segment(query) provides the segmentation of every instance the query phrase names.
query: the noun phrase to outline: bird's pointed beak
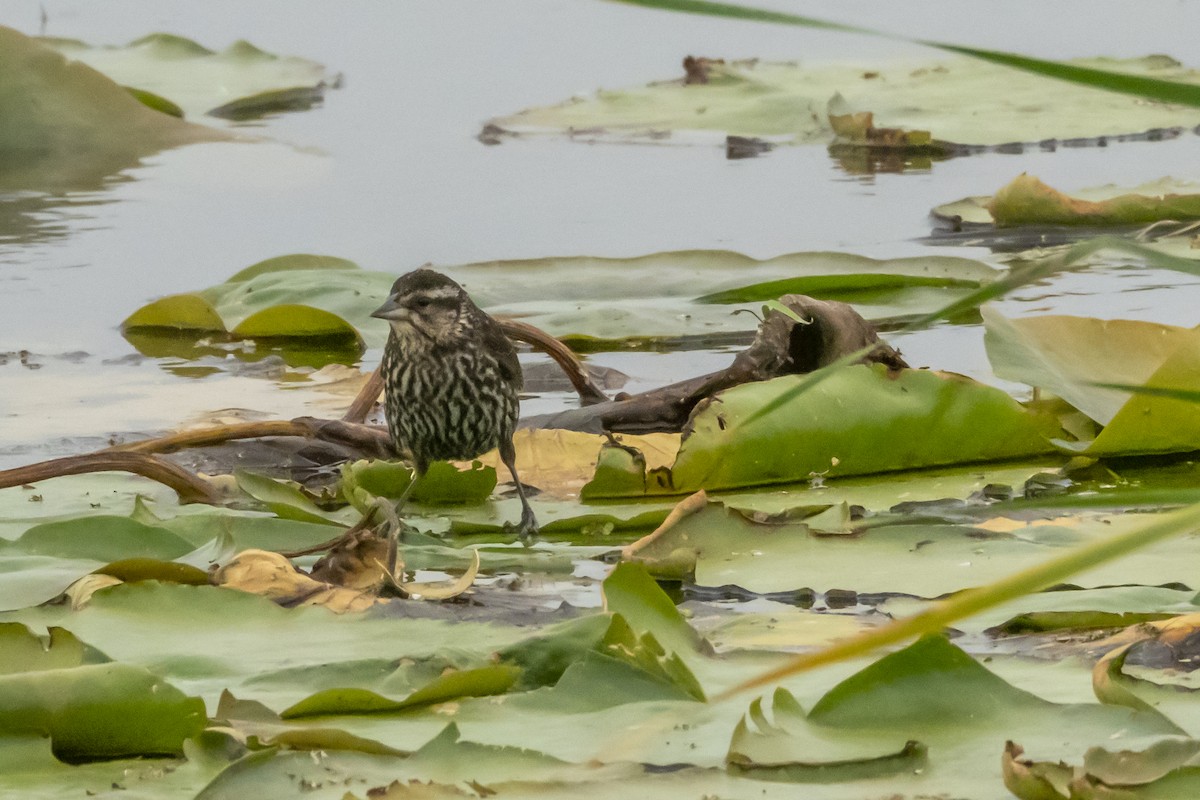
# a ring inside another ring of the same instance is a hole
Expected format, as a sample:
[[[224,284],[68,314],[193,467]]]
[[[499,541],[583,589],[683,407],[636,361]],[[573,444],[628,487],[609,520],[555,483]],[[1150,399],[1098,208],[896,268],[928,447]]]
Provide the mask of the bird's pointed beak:
[[[408,310],[396,302],[396,295],[391,295],[387,299],[379,308],[372,312],[370,316],[390,321],[394,321],[403,320],[408,318]]]

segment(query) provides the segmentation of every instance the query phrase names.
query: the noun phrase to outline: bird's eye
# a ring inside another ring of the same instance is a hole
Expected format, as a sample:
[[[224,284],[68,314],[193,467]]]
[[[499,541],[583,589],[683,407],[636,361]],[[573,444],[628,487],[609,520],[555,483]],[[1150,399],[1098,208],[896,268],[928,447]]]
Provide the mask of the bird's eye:
[[[431,301],[427,298],[420,298],[415,301],[416,308],[423,309],[430,307]]]

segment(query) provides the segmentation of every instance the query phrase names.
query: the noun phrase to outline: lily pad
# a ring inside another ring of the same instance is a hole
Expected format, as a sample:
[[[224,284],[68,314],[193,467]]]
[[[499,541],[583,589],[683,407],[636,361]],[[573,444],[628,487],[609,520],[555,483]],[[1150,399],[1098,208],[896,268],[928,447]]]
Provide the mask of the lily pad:
[[[136,163],[141,158],[161,150],[190,143],[228,139],[227,133],[186,122],[143,105],[121,86],[86,65],[63,57],[45,44],[0,25],[0,97],[4,98],[5,112],[0,123],[0,151],[8,154],[0,171],[0,187],[8,189],[45,189],[66,186],[99,186],[104,177]]]
[[[489,313],[518,318],[574,344],[597,349],[619,343],[652,342],[689,337],[716,337],[750,333],[758,326],[754,315],[734,313],[743,310],[757,311],[776,289],[853,302],[864,316],[887,318],[926,312],[941,307],[998,277],[998,269],[971,259],[937,256],[880,260],[837,252],[792,253],[761,261],[730,251],[675,251],[622,259],[571,257],[472,263],[447,269]],[[387,324],[368,315],[386,299],[396,275],[361,270],[343,259],[293,254],[253,265],[216,287],[155,300],[134,312],[121,325],[128,337],[150,328],[251,337],[340,337],[380,347],[387,338]],[[571,282],[546,281],[551,272],[572,274]],[[629,286],[640,287],[631,297]]]
[[[750,419],[777,396],[786,396],[803,377],[793,376],[740,386],[722,393],[695,412],[672,469],[645,472],[646,494],[667,494],[806,481],[815,476],[849,476],[960,463],[1013,459],[1052,451],[1048,438],[1060,435],[1059,424],[1052,416],[1026,409],[999,390],[959,377],[912,369],[889,375],[882,365],[843,367],[810,391],[798,395],[762,419]],[[638,488],[627,476],[637,465],[612,470],[602,461],[594,480],[584,488],[584,497],[627,496]]]
[[[998,788],[1003,778],[995,756],[1003,747],[1005,735],[1032,737],[1047,755],[1066,755],[1068,747],[1083,748],[1085,742],[1108,745],[1111,738],[1136,741],[1161,740],[1181,733],[1169,720],[1153,712],[1130,713],[1128,709],[1091,704],[1055,704],[1005,682],[941,636],[929,636],[862,669],[825,693],[806,716],[790,692],[776,691],[767,716],[765,705],[757,700],[732,737],[729,756],[730,765],[762,779],[821,783],[823,774],[836,781],[839,774],[864,777],[889,773],[889,790],[912,795],[975,796],[989,780]],[[1064,724],[1069,724],[1075,744],[1065,746],[1060,733]]]
[[[392,713],[469,696],[474,697],[502,694],[514,685],[520,673],[520,668],[506,665],[494,665],[477,669],[448,672],[401,700],[392,700],[366,690],[358,689],[328,689],[309,697],[279,713],[282,719],[318,716],[375,713]]]
[[[1065,449],[1095,455],[1190,451],[1200,448],[1200,427],[1195,404],[1184,397],[1169,397],[1169,390],[1194,391],[1200,388],[1200,329],[1187,329],[1153,323],[1057,316],[1008,320],[994,310],[985,308],[986,343],[993,368],[998,376],[1042,387],[1064,398],[1104,427],[1096,437],[1078,442],[1060,442]],[[1103,384],[1141,386],[1165,390],[1167,394],[1140,393]]]
[[[130,315],[122,324],[122,330],[128,332],[168,328],[201,333],[221,333],[236,337],[297,338],[309,337],[328,340],[347,340],[362,344],[357,328],[346,319],[353,318],[369,329],[377,328],[376,337],[386,337],[386,324],[372,325],[367,316],[387,295],[390,279],[381,273],[367,273],[342,260],[304,254],[263,261],[245,269],[229,281],[201,292],[168,296],[147,304]]]
[[[75,40],[49,39],[41,41],[71,59],[86,64],[119,84],[137,87],[169,99],[188,115],[200,115],[238,103],[244,108],[253,107],[264,113],[275,110],[289,110],[267,102],[262,95],[303,89],[319,93],[330,80],[323,65],[298,57],[273,55],[245,41],[237,41],[219,54],[185,37],[155,32],[121,47],[94,47]],[[216,116],[234,116],[227,112]]]
[[[1079,86],[978,61],[965,59],[923,63],[849,64],[817,64],[710,60],[706,83],[669,80],[624,90],[601,90],[595,96],[491,119],[487,129],[495,139],[501,134],[557,134],[584,141],[603,140],[668,144],[723,143],[726,135],[761,137],[778,143],[829,143],[835,134],[825,111],[831,99],[840,94],[850,108],[873,114],[875,125],[958,145],[978,146],[1129,135],[1160,129],[1191,127],[1200,121],[1200,110],[1147,103],[1136,98]],[[1190,83],[1200,83],[1200,74],[1170,59],[1155,56],[1139,59],[1078,59],[1066,64]]]
[[[91,760],[135,755],[158,756],[181,754],[184,739],[199,734],[205,723],[204,704],[199,698],[189,697],[142,668],[113,663],[0,675],[0,732],[5,735],[38,734],[49,735],[56,756],[66,760]]]
[[[1200,185],[1167,178],[1130,188],[1108,185],[1079,190],[1068,195],[1049,187],[1033,176],[1023,173],[992,196],[971,197],[935,207],[931,212],[935,218],[958,226],[977,227],[989,226],[1004,227],[1028,225],[1121,226],[1142,225],[1163,220],[1190,220],[1200,218]]]

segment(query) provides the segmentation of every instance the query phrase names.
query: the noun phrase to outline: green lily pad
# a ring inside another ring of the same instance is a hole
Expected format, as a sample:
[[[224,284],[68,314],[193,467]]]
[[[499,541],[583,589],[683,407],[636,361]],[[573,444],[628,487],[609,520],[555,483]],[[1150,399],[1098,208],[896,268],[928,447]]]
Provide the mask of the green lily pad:
[[[338,525],[345,519],[346,515],[321,509],[306,495],[295,482],[276,480],[244,470],[236,470],[235,475],[239,488],[281,517],[304,522]]]
[[[228,139],[227,133],[186,122],[148,107],[115,82],[78,61],[68,60],[45,44],[0,25],[0,96],[5,97],[5,114],[0,126],[0,150],[13,154],[0,169],[0,186],[10,189],[45,189],[66,186],[99,186],[104,177],[136,163],[141,158],[161,150],[190,143]]]
[[[282,711],[279,716],[285,720],[305,717],[354,714],[394,713],[408,709],[439,703],[462,697],[479,697],[505,693],[516,682],[521,669],[508,665],[494,665],[471,670],[452,671],[440,677],[401,700],[392,700],[370,691],[361,689],[329,689],[317,693]]]
[[[1110,737],[1142,743],[1176,736],[1181,732],[1162,715],[1094,704],[1055,704],[1007,683],[940,636],[929,636],[870,665],[828,690],[806,715],[791,694],[777,689],[767,716],[766,704],[756,700],[732,737],[729,758],[732,765],[747,765],[756,777],[799,782],[838,780],[839,774],[861,777],[889,774],[889,790],[912,795],[976,796],[982,786],[1001,787],[999,755],[1007,735],[1027,737],[1050,756],[1077,753],[1088,743],[1110,743]],[[1065,746],[1061,733],[1065,724],[1072,732],[1073,743]],[[927,757],[927,767],[903,770]]]
[[[369,312],[383,302],[393,278],[381,273],[366,273],[344,259],[296,253],[267,260],[246,268],[226,282],[200,292],[166,296],[141,307],[123,321],[122,330],[131,335],[155,329],[179,329],[197,333],[211,332],[235,337],[283,339],[296,338],[349,341],[362,348],[358,325],[365,327],[380,344],[386,336],[387,324],[368,318]]]
[[[292,254],[268,258],[246,267],[229,278],[225,283],[235,283],[249,280],[263,274],[274,272],[305,270],[359,270],[358,264],[346,259],[326,255],[306,254]]]
[[[489,498],[497,483],[496,470],[475,461],[463,470],[448,462],[434,462],[413,489],[410,498],[412,502],[436,506],[481,504]],[[364,513],[368,504],[355,496],[355,490],[360,489],[372,497],[399,498],[404,492],[412,478],[412,469],[402,462],[384,461],[358,461],[342,467],[342,493]]]
[[[55,39],[41,40],[73,60],[86,64],[119,84],[133,86],[169,99],[190,115],[201,115],[237,102],[263,111],[286,110],[251,99],[266,93],[301,88],[319,92],[330,79],[323,66],[305,59],[268,53],[245,41],[235,42],[220,54],[181,36],[155,32],[121,47],[92,47],[78,41]]]
[[[52,522],[33,526],[10,547],[26,554],[109,561],[136,556],[170,560],[185,555],[193,549],[192,545],[166,529],[149,526],[128,517],[98,515],[57,522]]]
[[[828,252],[792,253],[761,261],[729,251],[676,251],[622,259],[571,257],[474,263],[447,269],[489,313],[517,317],[556,336],[594,348],[621,341],[650,342],[682,337],[709,337],[754,331],[758,320],[737,310],[756,310],[771,291],[803,290],[816,298],[847,298],[868,318],[885,318],[927,312],[994,280],[1000,271],[977,260],[939,256],[878,260],[852,254]],[[139,308],[122,323],[122,330],[131,337],[146,329],[173,329],[252,337],[358,336],[369,346],[382,346],[389,330],[385,323],[368,315],[388,297],[395,274],[360,270],[350,262],[325,256],[291,255],[247,267],[225,283],[201,291],[162,298]],[[550,271],[571,272],[570,284],[546,281]],[[642,287],[630,297],[628,286]]]
[[[264,309],[247,317],[229,332],[236,338],[272,338],[295,337],[329,339],[358,340],[357,330],[336,314],[300,304],[284,304]]]
[[[18,623],[0,623],[0,674],[7,674],[76,667],[85,664],[86,646],[64,628],[54,627],[49,630],[48,641],[32,633],[27,626]]]
[[[761,137],[780,143],[829,143],[835,134],[826,112],[831,99],[840,94],[848,107],[873,114],[874,125],[961,145],[988,145],[1135,134],[1159,128],[1193,127],[1200,119],[1200,112],[1076,86],[972,59],[922,63],[848,64],[777,63],[758,61],[710,62],[707,82],[659,81],[643,87],[599,91],[594,97],[490,119],[488,130],[519,134],[558,134],[585,141],[601,140],[664,143],[723,142],[726,135]],[[1078,59],[1066,64],[1199,84],[1200,73],[1158,56],[1141,59]]]
[[[90,760],[137,755],[158,756],[181,754],[184,740],[201,732],[206,720],[203,701],[189,697],[146,670],[123,664],[114,663],[0,675],[0,733],[7,735],[38,734],[50,736],[55,755],[64,760]]]
[[[694,412],[689,436],[684,439],[673,468],[648,472],[645,479],[647,494],[668,494],[806,481],[815,476],[849,476],[964,463],[1022,458],[1051,451],[1049,437],[1061,435],[1059,424],[1052,416],[1024,408],[1002,391],[958,377],[912,369],[889,375],[883,365],[843,367],[821,383],[761,419],[745,422],[779,396],[785,396],[803,377],[793,376],[740,386],[720,394]],[[633,486],[624,471],[606,470],[603,459],[592,482],[584,488],[584,497],[613,497]]]

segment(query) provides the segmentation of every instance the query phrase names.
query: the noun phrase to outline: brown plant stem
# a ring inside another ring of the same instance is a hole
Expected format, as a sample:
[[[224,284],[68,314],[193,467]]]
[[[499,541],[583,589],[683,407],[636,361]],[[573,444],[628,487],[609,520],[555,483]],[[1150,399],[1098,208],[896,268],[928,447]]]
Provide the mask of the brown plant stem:
[[[325,420],[311,417],[300,417],[293,419],[229,424],[113,446],[100,452],[167,453],[186,448],[213,445],[233,440],[275,436],[294,436],[327,440],[347,444],[370,454],[387,454],[391,452],[390,439],[383,429],[345,421]]]
[[[55,477],[109,471],[121,471],[134,473],[163,484],[174,490],[182,503],[200,502],[214,504],[220,502],[220,496],[216,489],[202,478],[177,465],[153,455],[135,452],[101,451],[94,453],[49,460],[0,472],[0,488],[24,485]]]
[[[603,390],[596,385],[575,353],[562,342],[536,327],[527,323],[509,319],[498,318],[497,320],[505,333],[509,338],[529,344],[535,349],[548,355],[558,364],[572,384],[584,406],[607,401],[609,399]]]

